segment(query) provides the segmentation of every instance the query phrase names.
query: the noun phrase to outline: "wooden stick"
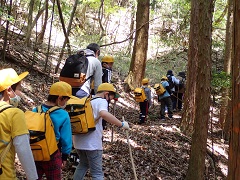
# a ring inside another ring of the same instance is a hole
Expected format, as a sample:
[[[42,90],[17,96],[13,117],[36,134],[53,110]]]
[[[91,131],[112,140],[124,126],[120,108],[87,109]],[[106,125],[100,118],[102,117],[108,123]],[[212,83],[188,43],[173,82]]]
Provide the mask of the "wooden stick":
[[[116,105],[116,101],[117,103],[116,99],[114,102],[113,109],[113,114],[115,117]],[[114,133],[113,126],[114,128],[113,124],[111,130],[112,130],[111,135],[111,144],[113,141],[113,137]]]
[[[137,180],[137,176],[135,167],[132,154],[131,146],[129,140],[129,136],[128,132],[130,131],[126,130],[127,141],[128,143],[130,156],[133,170],[134,174],[134,176],[135,180]],[[122,120],[124,121],[124,116],[122,116]]]

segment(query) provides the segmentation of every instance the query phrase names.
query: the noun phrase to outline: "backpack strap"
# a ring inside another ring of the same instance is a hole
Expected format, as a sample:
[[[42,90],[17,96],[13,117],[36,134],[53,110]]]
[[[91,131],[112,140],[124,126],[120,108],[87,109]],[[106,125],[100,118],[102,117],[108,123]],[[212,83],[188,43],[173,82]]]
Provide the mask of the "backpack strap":
[[[54,129],[54,125],[50,117],[50,113],[59,109],[62,109],[58,106],[54,106],[50,108],[49,108],[45,113],[44,117],[45,119],[47,114],[49,117],[49,119],[53,129]],[[42,112],[42,105],[41,105],[36,108],[39,110],[41,110],[37,112]],[[46,123],[45,125],[45,130],[46,128]],[[58,141],[57,142],[58,144]]]
[[[5,105],[0,106],[0,113],[9,108],[13,106],[12,105],[8,105],[4,104]]]
[[[88,77],[83,84],[87,81],[93,77],[93,75],[92,75]]]
[[[3,162],[6,156],[6,155],[10,149],[12,144],[12,138],[5,148],[0,154],[0,176],[2,173],[2,169],[1,165]],[[0,113],[7,109],[13,107],[10,105],[4,105],[0,106]]]
[[[48,113],[50,113],[58,109],[60,109],[60,107],[58,106],[54,106],[50,108],[44,113],[50,112]],[[42,105],[40,105],[35,108],[37,108],[37,112],[40,113],[42,113],[43,112],[42,107]]]
[[[0,154],[0,176],[2,173],[2,169],[1,165],[3,162],[5,158],[11,147],[12,143],[12,138],[11,140],[5,148]]]
[[[101,117],[101,116],[97,117],[95,120],[95,124],[97,124]],[[95,99],[101,98],[104,99],[101,97],[93,97],[90,101],[94,100]]]
[[[61,109],[59,106],[54,106],[50,108],[50,110],[49,108],[47,112],[51,113],[52,112],[56,110]]]

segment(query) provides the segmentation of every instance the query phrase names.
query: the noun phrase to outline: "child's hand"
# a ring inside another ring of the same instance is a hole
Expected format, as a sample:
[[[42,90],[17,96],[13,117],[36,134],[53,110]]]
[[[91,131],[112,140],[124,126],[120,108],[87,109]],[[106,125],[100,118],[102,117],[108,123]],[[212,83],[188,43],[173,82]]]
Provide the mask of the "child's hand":
[[[122,128],[129,130],[130,128],[128,122],[124,121],[122,123]]]

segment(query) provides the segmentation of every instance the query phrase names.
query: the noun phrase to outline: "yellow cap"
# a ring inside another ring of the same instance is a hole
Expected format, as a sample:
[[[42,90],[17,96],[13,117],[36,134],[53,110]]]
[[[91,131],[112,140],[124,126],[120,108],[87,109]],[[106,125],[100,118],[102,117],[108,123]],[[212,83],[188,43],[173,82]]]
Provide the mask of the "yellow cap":
[[[111,56],[105,55],[107,56],[105,56],[102,58],[102,62],[111,63],[112,62],[113,63],[114,62],[114,58]]]
[[[18,75],[14,69],[10,68],[8,68],[0,70],[0,92],[4,91],[6,89],[14,84],[18,83],[19,82],[29,74],[29,72],[23,72],[22,74]]]
[[[72,87],[70,86],[71,85],[65,82],[61,81],[59,82],[57,82],[53,84],[52,85],[50,88],[49,95],[64,96],[72,97]]]
[[[166,76],[162,76],[161,80],[168,80],[168,78]]]
[[[115,96],[114,94],[114,98],[119,98],[120,96],[116,91],[116,90],[112,84],[108,83],[103,83],[99,85],[97,91],[98,92],[108,91],[109,92],[114,92]]]
[[[107,91],[116,93],[116,90],[112,84],[108,83],[103,83],[99,85],[97,91],[98,92]]]
[[[148,78],[144,78],[142,81],[142,84],[148,84],[149,83],[149,79]]]

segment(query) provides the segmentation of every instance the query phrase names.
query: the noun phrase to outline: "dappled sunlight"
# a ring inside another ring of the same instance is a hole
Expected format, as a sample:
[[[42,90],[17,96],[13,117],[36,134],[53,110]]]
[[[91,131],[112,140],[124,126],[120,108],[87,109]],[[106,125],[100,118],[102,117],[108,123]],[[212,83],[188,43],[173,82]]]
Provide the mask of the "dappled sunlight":
[[[136,106],[135,103],[132,104],[127,101],[126,101],[122,98],[118,98],[118,102],[117,102],[120,107],[134,108],[135,110]]]
[[[212,151],[212,149],[213,148],[213,153],[215,153],[218,157],[219,153],[220,155],[226,157],[224,158],[228,159],[228,155],[227,148],[228,150],[228,145],[225,145],[221,143],[222,144],[217,143],[212,143],[212,142],[209,138],[207,141],[207,142],[209,146],[210,151]],[[212,144],[213,144],[213,147],[212,146]]]
[[[181,132],[179,128],[174,125],[167,127],[165,125],[165,127],[161,125],[160,128],[161,128],[167,131],[174,132]]]
[[[219,161],[218,165],[220,168],[222,172],[226,177],[228,173],[228,168],[227,164],[224,164],[220,162]]]

